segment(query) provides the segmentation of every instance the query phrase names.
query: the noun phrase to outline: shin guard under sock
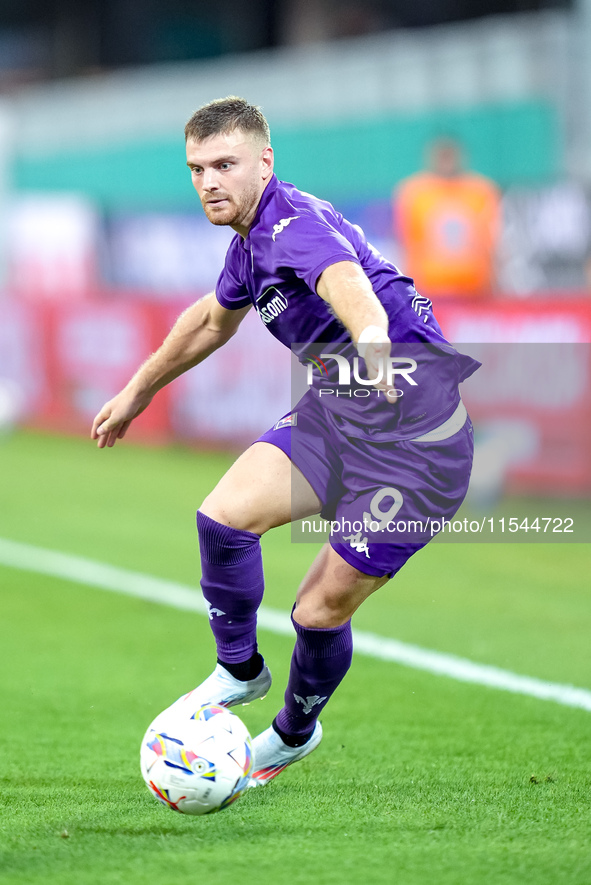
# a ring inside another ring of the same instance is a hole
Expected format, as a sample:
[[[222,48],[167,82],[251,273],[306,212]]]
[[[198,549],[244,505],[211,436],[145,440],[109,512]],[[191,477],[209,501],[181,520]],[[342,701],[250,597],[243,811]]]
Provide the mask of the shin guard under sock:
[[[336,628],[305,628],[292,618],[297,636],[285,698],[285,704],[274,721],[274,728],[281,737],[307,737],[313,730],[319,714],[332,695],[350,667],[353,647],[350,621]]]
[[[257,652],[256,629],[256,616],[263,596],[264,584],[260,537],[254,533],[235,529],[219,523],[198,511],[197,517],[202,569],[201,587],[209,610],[210,625],[216,641],[218,660],[222,663],[236,664],[247,661]]]

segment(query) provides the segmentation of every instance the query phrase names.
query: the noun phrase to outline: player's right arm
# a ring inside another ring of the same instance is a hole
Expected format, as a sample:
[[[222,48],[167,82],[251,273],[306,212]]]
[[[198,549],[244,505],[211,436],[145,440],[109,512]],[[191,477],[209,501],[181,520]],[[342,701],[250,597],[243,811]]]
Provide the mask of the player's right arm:
[[[132,421],[147,408],[156,393],[167,384],[202,361],[231,338],[235,333],[250,306],[235,310],[228,310],[220,305],[213,292],[187,309],[178,319],[159,349],[142,365],[122,391],[104,405],[95,418],[90,437],[97,440],[98,448],[112,447],[118,439],[123,438]]]

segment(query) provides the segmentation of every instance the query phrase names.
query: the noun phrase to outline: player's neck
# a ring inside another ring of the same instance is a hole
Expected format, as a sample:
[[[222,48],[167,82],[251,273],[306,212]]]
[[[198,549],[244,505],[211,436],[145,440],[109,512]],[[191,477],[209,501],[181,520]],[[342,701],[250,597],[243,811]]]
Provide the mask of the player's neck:
[[[250,230],[256,219],[263,196],[272,178],[272,176],[264,182],[258,198],[251,208],[247,215],[242,221],[235,224],[231,224],[230,227],[244,239],[248,236]]]

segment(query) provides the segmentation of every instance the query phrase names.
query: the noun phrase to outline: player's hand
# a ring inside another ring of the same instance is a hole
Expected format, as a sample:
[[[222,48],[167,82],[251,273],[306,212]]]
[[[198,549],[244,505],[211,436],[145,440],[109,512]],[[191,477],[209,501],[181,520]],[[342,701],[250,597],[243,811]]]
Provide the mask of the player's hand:
[[[142,398],[131,394],[124,390],[105,404],[94,419],[91,432],[91,439],[97,440],[98,448],[113,447],[118,439],[123,439],[130,425],[135,418],[144,411],[151,401],[151,397]]]
[[[364,357],[368,379],[377,378],[381,375],[381,379],[374,384],[375,389],[380,390],[388,401],[393,404],[399,398],[389,382],[388,384],[388,374],[389,360],[391,353],[391,341],[382,342],[370,342],[365,346]]]

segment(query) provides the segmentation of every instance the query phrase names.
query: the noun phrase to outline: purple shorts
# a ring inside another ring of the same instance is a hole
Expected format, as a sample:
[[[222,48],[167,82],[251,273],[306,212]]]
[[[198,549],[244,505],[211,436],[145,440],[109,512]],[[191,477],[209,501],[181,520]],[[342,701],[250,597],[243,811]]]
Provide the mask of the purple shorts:
[[[473,457],[473,427],[461,401],[454,415],[439,428],[415,439],[380,443],[344,436],[338,425],[338,418],[312,397],[304,397],[295,409],[258,439],[278,447],[287,454],[309,482],[322,503],[321,517],[330,522],[330,544],[343,559],[363,573],[374,576],[393,576],[409,558],[437,534],[444,519],[451,519],[459,508],[467,492]]]

